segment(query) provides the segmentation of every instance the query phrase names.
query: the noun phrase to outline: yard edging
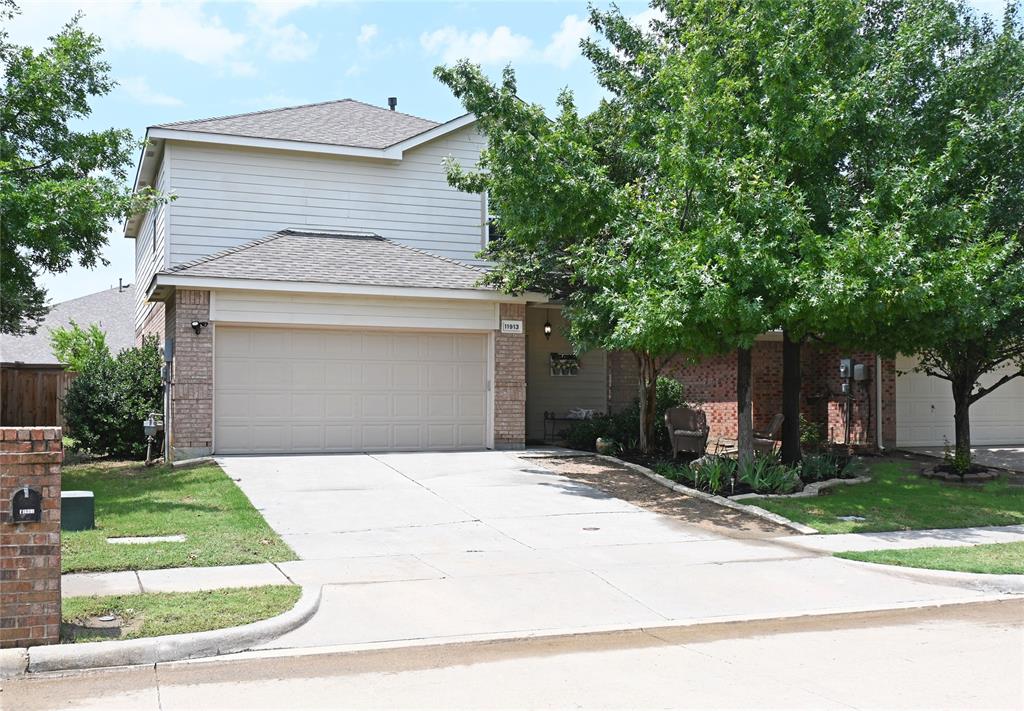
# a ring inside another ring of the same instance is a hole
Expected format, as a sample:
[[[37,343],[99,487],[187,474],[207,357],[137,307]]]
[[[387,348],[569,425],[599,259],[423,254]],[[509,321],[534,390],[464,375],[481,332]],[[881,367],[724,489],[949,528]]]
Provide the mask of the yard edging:
[[[788,498],[809,498],[819,496],[821,491],[845,485],[868,483],[872,480],[870,476],[861,476],[850,478],[835,478],[807,484],[802,491],[789,494],[760,494],[751,492],[728,497],[731,501],[737,501],[755,498],[783,499]]]
[[[708,501],[724,507],[743,512],[788,528],[801,534],[818,534],[818,530],[806,525],[791,520],[782,516],[753,505],[739,503],[722,496],[711,494],[676,483],[641,465],[619,459],[613,456],[594,453],[593,456],[608,462],[624,466],[671,490]]]
[[[277,616],[240,626],[202,632],[144,638],[131,640],[91,642],[75,644],[40,646],[19,650],[24,660],[20,670],[4,670],[12,676],[25,673],[50,672],[148,664],[214,656],[247,650],[257,645],[268,642],[306,623],[319,608],[322,586],[303,587],[302,594],[293,608]]]

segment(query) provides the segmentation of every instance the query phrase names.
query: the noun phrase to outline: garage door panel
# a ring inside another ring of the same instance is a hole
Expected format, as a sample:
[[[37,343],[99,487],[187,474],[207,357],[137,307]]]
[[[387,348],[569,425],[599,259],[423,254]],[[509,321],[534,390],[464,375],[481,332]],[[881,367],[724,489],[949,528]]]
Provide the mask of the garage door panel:
[[[486,384],[487,338],[482,334],[398,333],[227,327],[217,328],[215,355],[215,445],[218,452],[358,451],[362,450],[480,448],[486,445]]]
[[[897,371],[906,374],[898,375],[896,385],[897,441],[900,446],[941,446],[955,441],[953,405],[950,382],[920,373],[909,372],[916,364],[916,358],[899,358],[896,365]],[[970,408],[972,445],[1024,445],[1024,379],[1015,379],[974,403]],[[1006,368],[984,375],[980,380],[981,387],[989,386],[1007,372]]]

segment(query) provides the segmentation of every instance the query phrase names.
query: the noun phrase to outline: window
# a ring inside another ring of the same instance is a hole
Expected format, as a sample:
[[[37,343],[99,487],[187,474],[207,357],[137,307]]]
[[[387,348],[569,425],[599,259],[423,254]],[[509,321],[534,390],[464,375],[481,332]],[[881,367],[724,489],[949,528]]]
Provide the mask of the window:
[[[483,229],[483,246],[485,247],[491,242],[500,239],[504,234],[499,225],[499,217],[491,212],[487,193],[485,192],[482,197]]]

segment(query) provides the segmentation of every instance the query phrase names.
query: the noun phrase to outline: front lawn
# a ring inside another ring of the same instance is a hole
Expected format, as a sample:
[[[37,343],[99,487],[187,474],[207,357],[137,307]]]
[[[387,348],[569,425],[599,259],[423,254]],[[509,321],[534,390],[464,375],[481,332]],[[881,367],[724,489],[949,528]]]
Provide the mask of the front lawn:
[[[947,484],[917,476],[917,463],[887,460],[867,461],[872,482],[838,487],[818,497],[790,499],[753,498],[745,501],[817,529],[823,533],[841,533],[1024,524],[1024,487],[1010,486],[1003,478],[978,487]],[[857,516],[865,520],[844,521],[838,517]]]
[[[178,469],[167,466],[147,468],[134,463],[92,463],[64,467],[61,486],[66,490],[89,490],[95,492],[96,530],[64,533],[62,537],[62,572],[110,571],[200,566],[212,566],[293,560],[297,557],[268,525],[233,481],[216,464]],[[172,535],[185,534],[186,541],[134,544],[110,544],[107,537]]]
[[[232,588],[207,591],[65,598],[62,603],[62,642],[80,642],[147,637],[205,631],[243,625],[276,616],[292,608],[300,598],[301,586],[278,585],[250,588]],[[100,621],[101,616],[114,616],[114,621]]]
[[[1013,543],[988,544],[958,547],[934,547],[904,550],[879,550],[873,551],[836,553],[838,557],[861,561],[916,568],[923,568],[975,573],[1004,574],[1024,574],[1024,541]]]

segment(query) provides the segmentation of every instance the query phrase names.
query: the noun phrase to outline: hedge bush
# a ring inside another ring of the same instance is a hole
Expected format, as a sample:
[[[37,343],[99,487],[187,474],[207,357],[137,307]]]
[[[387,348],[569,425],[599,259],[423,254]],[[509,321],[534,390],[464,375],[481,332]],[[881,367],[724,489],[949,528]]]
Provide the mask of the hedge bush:
[[[142,421],[153,411],[162,411],[162,398],[163,388],[160,375],[162,360],[155,337],[146,339],[141,347],[125,349],[113,357],[108,351],[94,354],[81,365],[79,375],[70,383],[63,405],[69,433],[76,440],[78,448],[95,454],[123,458],[140,458],[145,455],[146,441]]]
[[[614,414],[600,416],[574,423],[566,433],[566,439],[569,446],[576,449],[595,450],[597,438],[611,439],[627,450],[636,450],[639,446],[640,412],[639,399],[636,399],[630,406]],[[656,391],[654,439],[652,443],[654,451],[666,451],[671,448],[667,429],[664,423],[664,414],[666,410],[683,404],[683,385],[676,380],[666,377],[658,377]]]

